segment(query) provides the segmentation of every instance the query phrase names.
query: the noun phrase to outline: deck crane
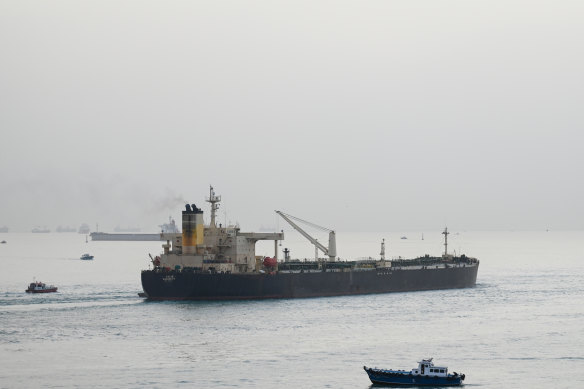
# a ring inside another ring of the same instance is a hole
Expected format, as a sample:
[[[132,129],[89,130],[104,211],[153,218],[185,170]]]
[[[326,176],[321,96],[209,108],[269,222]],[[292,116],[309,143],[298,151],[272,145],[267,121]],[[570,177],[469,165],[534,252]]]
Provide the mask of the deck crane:
[[[310,241],[315,247],[316,251],[321,250],[324,254],[329,256],[329,261],[334,263],[336,256],[336,238],[335,231],[312,223],[280,211],[274,211],[281,216],[285,220],[295,229],[302,235]],[[317,240],[311,236],[294,222],[293,220],[303,223],[318,229],[322,231],[327,231],[329,234],[329,241],[328,248],[326,247]]]

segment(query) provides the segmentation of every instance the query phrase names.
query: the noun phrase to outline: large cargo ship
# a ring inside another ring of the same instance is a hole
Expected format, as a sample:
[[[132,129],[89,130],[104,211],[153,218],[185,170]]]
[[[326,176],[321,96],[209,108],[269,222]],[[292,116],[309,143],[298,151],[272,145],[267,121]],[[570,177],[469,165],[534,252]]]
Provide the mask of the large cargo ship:
[[[329,230],[328,248],[312,237],[296,223],[302,220],[281,212],[276,212],[328,257],[311,261],[291,259],[286,248],[283,260],[278,260],[278,243],[285,238],[283,233],[263,233],[241,232],[239,227],[216,225],[215,217],[221,198],[215,194],[211,186],[210,196],[205,200],[211,204],[211,216],[209,225],[203,224],[203,211],[195,205],[187,205],[182,214],[182,233],[161,234],[162,240],[166,240],[161,256],[151,257],[154,268],[142,271],[141,279],[145,297],[155,300],[219,300],[315,297],[429,290],[473,287],[476,283],[479,260],[464,255],[456,256],[448,254],[447,245],[448,230],[444,230],[445,242],[445,253],[435,258],[429,255],[409,260],[385,260],[385,242],[381,243],[380,260],[341,261],[336,258],[335,231]],[[255,257],[255,245],[258,240],[273,240],[275,247],[274,257]]]

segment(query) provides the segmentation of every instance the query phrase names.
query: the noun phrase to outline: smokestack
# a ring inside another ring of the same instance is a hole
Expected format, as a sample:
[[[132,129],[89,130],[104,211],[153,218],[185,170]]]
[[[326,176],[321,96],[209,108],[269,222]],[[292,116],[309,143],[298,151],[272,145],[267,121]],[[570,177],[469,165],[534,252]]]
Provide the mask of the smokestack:
[[[203,212],[201,209],[197,208],[195,204],[190,205],[186,203],[186,210],[182,212],[182,250],[183,254],[192,255],[196,254],[196,247],[204,243],[204,233]]]

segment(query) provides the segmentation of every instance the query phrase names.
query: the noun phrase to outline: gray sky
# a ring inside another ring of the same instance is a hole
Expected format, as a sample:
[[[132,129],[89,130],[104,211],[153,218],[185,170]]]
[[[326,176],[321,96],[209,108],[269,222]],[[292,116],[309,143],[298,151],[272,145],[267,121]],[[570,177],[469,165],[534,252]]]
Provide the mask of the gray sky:
[[[170,215],[178,217],[185,201],[202,205],[210,183],[223,198],[221,218],[238,221],[245,231],[276,224],[273,209],[279,209],[322,225],[345,231],[415,231],[448,227],[463,230],[500,229],[582,229],[584,188],[582,177],[584,132],[584,3],[580,1],[49,1],[0,1],[0,183],[0,224],[24,232],[36,225],[99,224],[106,230],[118,225],[154,229]]]

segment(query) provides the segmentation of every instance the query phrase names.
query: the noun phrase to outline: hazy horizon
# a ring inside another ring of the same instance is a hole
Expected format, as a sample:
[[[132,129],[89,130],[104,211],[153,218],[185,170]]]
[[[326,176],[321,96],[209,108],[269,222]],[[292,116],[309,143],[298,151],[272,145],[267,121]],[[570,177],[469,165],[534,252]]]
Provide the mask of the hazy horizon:
[[[584,132],[584,50],[582,46],[584,5],[580,2],[510,1],[471,2],[459,1],[278,2],[260,1],[189,2],[177,1],[76,2],[6,1],[0,3],[0,121],[2,148],[0,155],[0,226],[25,232],[36,226],[100,226],[100,230],[138,226],[150,232],[173,216],[178,223],[185,201],[203,207],[207,222],[209,184],[223,197],[219,217],[250,231],[277,224],[276,209],[339,231],[441,231],[446,225],[452,230],[582,230],[584,187],[582,179]]]

